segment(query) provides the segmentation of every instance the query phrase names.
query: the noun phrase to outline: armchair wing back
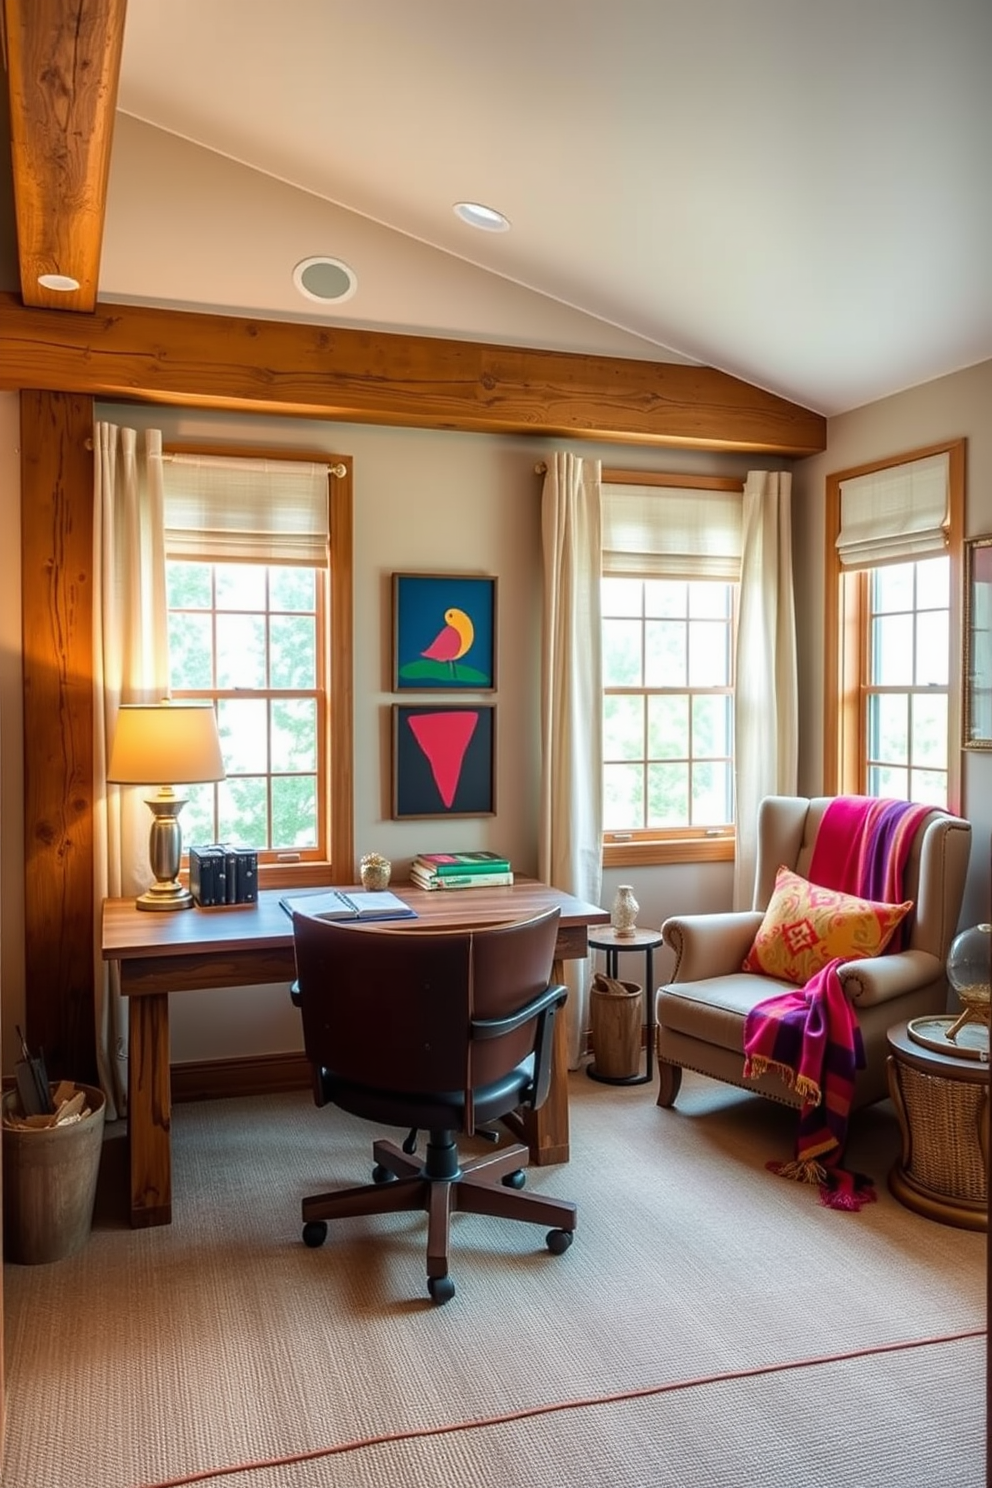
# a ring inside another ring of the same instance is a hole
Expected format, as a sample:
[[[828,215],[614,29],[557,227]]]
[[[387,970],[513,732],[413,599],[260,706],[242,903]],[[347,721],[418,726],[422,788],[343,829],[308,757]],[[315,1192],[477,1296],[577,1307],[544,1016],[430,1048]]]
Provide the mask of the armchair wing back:
[[[743,1023],[753,1005],[792,984],[740,969],[772,897],[777,869],[782,865],[807,878],[820,825],[831,797],[768,797],[759,806],[757,863],[751,911],[671,917],[662,927],[664,941],[677,955],[671,982],[659,988],[656,996],[659,1105],[674,1104],[685,1067],[794,1106],[801,1102],[775,1074],[743,1080]],[[848,962],[839,968],[840,981],[854,1006],[865,1047],[867,1067],[858,1074],[853,1104],[856,1108],[887,1096],[887,1028],[903,1020],[945,1010],[947,998],[945,965],[948,948],[957,928],[970,855],[971,827],[969,822],[936,809],[921,820],[912,839],[903,873],[904,896],[913,902],[899,947],[879,956]]]

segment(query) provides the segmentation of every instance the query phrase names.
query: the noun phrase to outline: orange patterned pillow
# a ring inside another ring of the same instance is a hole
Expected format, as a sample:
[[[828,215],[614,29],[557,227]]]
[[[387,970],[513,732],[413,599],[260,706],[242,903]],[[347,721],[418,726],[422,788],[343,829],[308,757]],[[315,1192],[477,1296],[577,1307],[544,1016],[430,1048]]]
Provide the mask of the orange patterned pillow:
[[[912,900],[897,904],[874,902],[815,885],[783,866],[777,870],[774,892],[742,969],[772,976],[801,986],[829,961],[839,956],[847,961],[872,957],[883,952],[900,923],[912,908]]]

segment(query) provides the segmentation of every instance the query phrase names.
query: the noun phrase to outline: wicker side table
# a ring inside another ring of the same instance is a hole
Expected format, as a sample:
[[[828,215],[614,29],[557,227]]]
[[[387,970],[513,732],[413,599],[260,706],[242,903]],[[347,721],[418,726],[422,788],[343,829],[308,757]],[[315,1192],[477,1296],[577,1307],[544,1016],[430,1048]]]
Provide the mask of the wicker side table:
[[[888,1176],[890,1191],[902,1204],[928,1218],[967,1229],[987,1231],[989,1063],[936,1051],[913,1040],[904,1022],[887,1031],[889,1088],[902,1134],[902,1153]]]

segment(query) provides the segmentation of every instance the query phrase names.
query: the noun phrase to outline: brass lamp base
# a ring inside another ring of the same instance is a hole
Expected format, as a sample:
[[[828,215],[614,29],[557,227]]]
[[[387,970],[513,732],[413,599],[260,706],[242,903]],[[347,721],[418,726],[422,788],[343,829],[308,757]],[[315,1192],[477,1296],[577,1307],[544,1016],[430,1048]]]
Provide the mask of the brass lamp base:
[[[189,891],[180,882],[162,882],[154,885],[135,899],[135,903],[138,910],[155,911],[169,911],[190,909],[193,905],[193,900]]]
[[[149,844],[149,860],[156,882],[136,899],[136,907],[141,910],[154,911],[190,910],[193,903],[191,894],[178,880],[182,841],[178,818],[186,799],[177,797],[171,787],[163,786],[157,796],[145,799],[153,815]]]

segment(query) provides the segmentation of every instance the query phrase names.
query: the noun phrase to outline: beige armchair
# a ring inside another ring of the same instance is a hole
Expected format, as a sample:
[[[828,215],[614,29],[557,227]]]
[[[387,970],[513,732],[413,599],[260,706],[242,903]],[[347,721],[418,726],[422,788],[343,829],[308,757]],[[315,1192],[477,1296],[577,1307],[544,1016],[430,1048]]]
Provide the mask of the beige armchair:
[[[769,903],[780,864],[806,878],[819,826],[830,798],[768,797],[759,807],[757,860],[752,911],[670,917],[662,927],[663,940],[677,955],[672,981],[656,991],[659,1080],[658,1105],[671,1106],[677,1097],[684,1067],[798,1108],[800,1100],[774,1072],[750,1081],[743,1078],[743,1036],[745,1016],[755,1004],[791,985],[786,982],[740,970]],[[936,811],[924,818],[912,842],[904,873],[904,894],[914,905],[905,922],[904,947],[873,958],[851,961],[839,967],[839,977],[855,1008],[868,1062],[856,1079],[853,1107],[865,1106],[888,1095],[886,1030],[903,1020],[946,1010],[948,989],[944,970],[947,952],[957,928],[970,854],[971,826],[967,821]]]

